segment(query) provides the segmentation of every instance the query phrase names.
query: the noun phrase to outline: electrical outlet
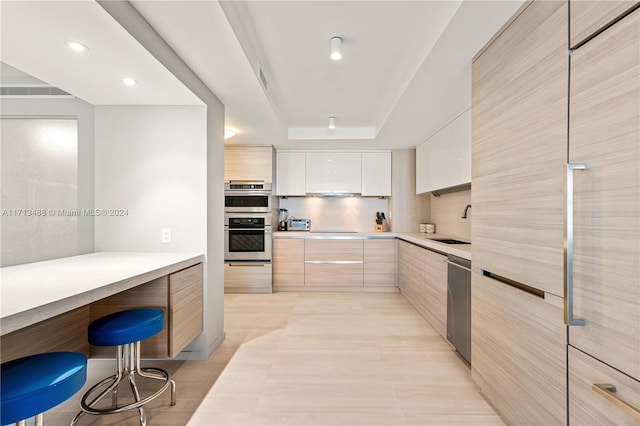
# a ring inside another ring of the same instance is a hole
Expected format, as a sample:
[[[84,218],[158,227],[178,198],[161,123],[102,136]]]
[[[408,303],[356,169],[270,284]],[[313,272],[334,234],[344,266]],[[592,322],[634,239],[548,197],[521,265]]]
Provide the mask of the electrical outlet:
[[[161,241],[163,243],[171,243],[171,228],[162,228]]]

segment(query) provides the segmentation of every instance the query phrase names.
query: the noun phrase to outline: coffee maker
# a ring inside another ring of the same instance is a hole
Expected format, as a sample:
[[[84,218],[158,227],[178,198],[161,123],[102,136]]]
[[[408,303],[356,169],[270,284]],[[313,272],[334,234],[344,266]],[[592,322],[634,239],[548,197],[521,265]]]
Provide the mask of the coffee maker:
[[[286,231],[288,228],[288,221],[287,223],[288,215],[288,210],[286,209],[281,209],[283,208],[279,209],[278,228],[279,231]]]

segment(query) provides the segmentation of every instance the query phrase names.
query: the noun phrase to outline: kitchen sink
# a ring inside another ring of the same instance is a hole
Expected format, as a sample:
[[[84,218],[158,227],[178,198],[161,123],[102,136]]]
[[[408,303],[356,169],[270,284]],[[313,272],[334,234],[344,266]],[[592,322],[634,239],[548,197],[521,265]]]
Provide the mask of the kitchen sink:
[[[427,238],[430,239],[433,241],[435,241],[447,244],[471,244],[470,242],[466,242],[454,239],[446,238],[433,238],[435,239]]]

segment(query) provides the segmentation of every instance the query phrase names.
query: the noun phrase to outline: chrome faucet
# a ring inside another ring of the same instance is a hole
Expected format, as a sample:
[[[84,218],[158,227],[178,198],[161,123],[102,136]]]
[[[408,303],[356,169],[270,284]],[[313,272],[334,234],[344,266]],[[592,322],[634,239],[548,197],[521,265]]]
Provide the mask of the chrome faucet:
[[[472,207],[471,204],[468,204],[464,209],[462,214],[461,217],[463,219],[467,219],[468,210]]]

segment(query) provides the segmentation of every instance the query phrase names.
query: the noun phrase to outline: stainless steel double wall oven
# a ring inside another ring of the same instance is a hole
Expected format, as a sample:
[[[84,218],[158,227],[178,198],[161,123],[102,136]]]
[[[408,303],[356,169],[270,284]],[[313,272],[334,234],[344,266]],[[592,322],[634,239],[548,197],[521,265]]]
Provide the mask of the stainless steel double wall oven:
[[[272,228],[271,183],[259,182],[243,182],[234,181],[225,184],[225,223],[224,227],[225,241],[225,263],[270,263],[272,259]]]

